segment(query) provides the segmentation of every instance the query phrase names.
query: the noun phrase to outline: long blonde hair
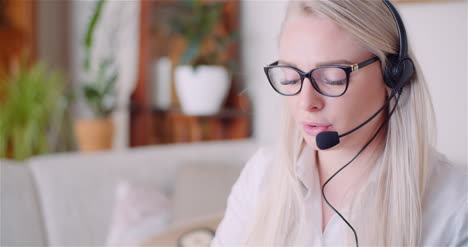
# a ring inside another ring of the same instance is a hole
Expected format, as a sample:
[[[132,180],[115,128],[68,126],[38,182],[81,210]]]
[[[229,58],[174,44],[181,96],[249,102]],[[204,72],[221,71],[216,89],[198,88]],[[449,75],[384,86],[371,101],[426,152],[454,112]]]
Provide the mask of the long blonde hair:
[[[435,144],[435,137],[434,115],[430,96],[418,63],[410,50],[409,55],[415,63],[416,75],[404,90],[395,112],[388,123],[385,143],[379,161],[379,165],[375,167],[373,185],[366,187],[352,204],[351,223],[357,231],[361,245],[385,245],[414,246],[419,244],[421,231],[421,203],[424,192],[430,154]],[[285,109],[281,130],[281,138],[278,145],[278,162],[271,177],[269,186],[258,206],[246,236],[245,246],[260,245],[269,246],[301,245],[301,231],[314,232],[310,229],[304,229],[305,223],[304,194],[294,172],[304,141],[289,112]],[[329,0],[325,1],[309,0],[298,1],[294,0],[289,3],[287,13],[283,25],[293,16],[313,14],[327,19],[350,32],[371,52],[380,58],[384,70],[386,62],[386,55],[390,53],[398,53],[398,32],[391,13],[382,1],[370,0]],[[348,235],[347,240],[349,245],[354,245],[354,239]],[[367,217],[359,217],[365,211]],[[389,107],[395,104],[394,99]]]

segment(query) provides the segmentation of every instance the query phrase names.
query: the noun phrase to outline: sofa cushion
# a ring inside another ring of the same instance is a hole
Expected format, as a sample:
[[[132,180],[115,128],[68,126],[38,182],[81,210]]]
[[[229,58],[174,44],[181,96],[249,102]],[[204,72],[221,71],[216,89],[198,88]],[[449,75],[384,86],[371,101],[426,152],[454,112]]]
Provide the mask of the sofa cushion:
[[[0,217],[1,221],[0,228],[0,246],[46,246],[46,241],[44,227],[41,215],[34,182],[30,173],[29,167],[24,163],[5,160],[0,160]]]
[[[101,246],[105,245],[107,233],[110,228],[111,215],[114,201],[114,190],[118,181],[124,180],[146,184],[160,190],[168,195],[172,195],[176,173],[180,164],[194,163],[199,164],[206,163],[224,165],[243,165],[256,148],[256,144],[250,140],[237,141],[213,142],[194,144],[180,144],[164,145],[116,151],[87,154],[62,154],[50,155],[34,158],[29,161],[37,184],[43,216],[45,222],[47,238],[50,245],[65,246]]]
[[[49,244],[60,246],[103,246],[109,229],[114,203],[114,191],[118,181],[125,180],[132,182],[140,182],[159,189],[162,182],[155,178],[157,173],[172,173],[168,167],[175,164],[170,161],[158,161],[144,160],[148,157],[137,157],[131,154],[126,155],[115,153],[110,156],[107,152],[98,154],[86,155],[73,154],[42,157],[31,160],[32,170],[37,183],[38,191]]]

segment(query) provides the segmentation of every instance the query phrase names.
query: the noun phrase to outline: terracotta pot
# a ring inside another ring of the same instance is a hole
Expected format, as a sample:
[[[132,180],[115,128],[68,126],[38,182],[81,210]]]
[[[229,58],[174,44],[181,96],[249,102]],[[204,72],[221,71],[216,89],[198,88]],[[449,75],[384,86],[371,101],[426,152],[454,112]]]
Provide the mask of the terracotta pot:
[[[75,122],[75,136],[77,139],[79,150],[82,152],[90,152],[103,150],[107,150],[112,148],[113,135],[114,129],[112,119],[107,118],[105,119],[101,119],[79,120]]]

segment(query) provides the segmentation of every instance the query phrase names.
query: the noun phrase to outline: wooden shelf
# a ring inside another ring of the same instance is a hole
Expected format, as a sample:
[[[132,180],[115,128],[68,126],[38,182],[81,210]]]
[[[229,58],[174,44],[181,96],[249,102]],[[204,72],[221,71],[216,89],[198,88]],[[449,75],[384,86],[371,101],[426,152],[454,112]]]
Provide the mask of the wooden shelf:
[[[248,137],[251,133],[250,121],[251,115],[237,109],[225,109],[215,115],[209,116],[194,116],[186,115],[177,108],[174,108],[167,111],[159,111],[157,110],[153,112],[153,122],[156,130],[152,139],[154,144],[176,143],[231,139],[240,139]]]

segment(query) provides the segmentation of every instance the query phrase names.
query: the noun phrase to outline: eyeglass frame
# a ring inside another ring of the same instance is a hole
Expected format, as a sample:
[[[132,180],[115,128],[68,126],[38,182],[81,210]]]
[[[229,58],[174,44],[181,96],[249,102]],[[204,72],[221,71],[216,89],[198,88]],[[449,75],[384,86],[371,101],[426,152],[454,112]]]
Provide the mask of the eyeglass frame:
[[[379,60],[380,59],[376,56],[360,63],[355,64],[351,65],[334,65],[320,66],[313,69],[306,73],[301,70],[289,65],[278,65],[279,60],[270,64],[271,65],[264,66],[264,71],[270,84],[276,92],[284,96],[293,96],[299,94],[302,90],[304,79],[307,78],[309,79],[314,89],[322,95],[330,97],[339,97],[345,94],[348,88],[349,84],[349,78],[351,73],[363,68]],[[341,94],[337,95],[330,95],[325,93],[321,91],[312,76],[313,71],[324,68],[338,68],[344,70],[346,74],[346,85],[345,89]],[[292,94],[288,94],[282,93],[276,89],[271,80],[269,74],[269,70],[274,68],[288,68],[292,69],[297,72],[300,76],[301,80],[301,85],[297,93]]]

